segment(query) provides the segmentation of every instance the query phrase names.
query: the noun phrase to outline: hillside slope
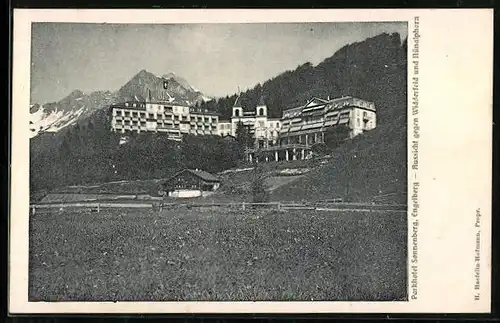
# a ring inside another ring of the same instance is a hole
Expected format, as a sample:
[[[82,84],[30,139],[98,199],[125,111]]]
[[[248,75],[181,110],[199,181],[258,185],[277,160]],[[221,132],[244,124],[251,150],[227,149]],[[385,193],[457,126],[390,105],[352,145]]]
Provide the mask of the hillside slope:
[[[406,204],[407,180],[407,157],[406,128],[403,122],[400,127],[393,127],[389,125],[383,125],[370,132],[360,136],[334,151],[333,156],[327,164],[313,170],[307,174],[299,181],[295,181],[284,185],[272,192],[272,199],[279,201],[324,200],[338,198],[342,198],[348,201],[365,202],[377,202]]]

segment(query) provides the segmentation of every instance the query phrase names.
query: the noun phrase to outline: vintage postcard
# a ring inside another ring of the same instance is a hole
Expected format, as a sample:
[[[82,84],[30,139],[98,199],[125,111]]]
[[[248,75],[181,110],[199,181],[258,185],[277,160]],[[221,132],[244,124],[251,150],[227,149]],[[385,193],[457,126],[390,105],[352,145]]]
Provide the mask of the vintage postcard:
[[[490,312],[493,10],[326,10],[47,10],[15,9],[13,21],[13,80],[9,276],[9,310],[12,314],[41,313],[484,313]]]

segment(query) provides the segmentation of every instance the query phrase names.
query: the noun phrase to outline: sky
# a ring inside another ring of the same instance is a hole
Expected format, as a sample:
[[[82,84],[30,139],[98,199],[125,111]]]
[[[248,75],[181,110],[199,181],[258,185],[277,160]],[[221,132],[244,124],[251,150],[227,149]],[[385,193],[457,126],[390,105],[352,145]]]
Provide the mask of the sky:
[[[404,40],[407,36],[407,22],[390,22],[358,23],[300,23],[212,24],[166,24],[158,25],[67,23],[32,23],[31,81],[31,103],[44,103],[58,101],[76,89],[86,92],[101,90],[116,91],[142,69],[157,75],[161,75],[172,72],[186,79],[190,85],[207,95],[217,97],[234,94],[239,88],[243,91],[309,61],[316,65],[345,45],[384,33],[398,32]]]

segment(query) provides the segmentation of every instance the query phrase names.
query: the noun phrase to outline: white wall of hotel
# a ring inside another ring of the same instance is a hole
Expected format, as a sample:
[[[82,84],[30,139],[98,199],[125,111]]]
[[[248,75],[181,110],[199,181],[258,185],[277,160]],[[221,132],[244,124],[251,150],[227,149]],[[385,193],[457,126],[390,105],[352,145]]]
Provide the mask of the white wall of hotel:
[[[279,136],[279,132],[281,127],[281,120],[277,118],[269,118],[267,115],[267,107],[264,105],[258,105],[255,109],[255,111],[245,112],[242,107],[233,107],[231,120],[220,120],[218,126],[219,135],[222,136],[231,135],[236,137],[236,132],[239,122],[248,127],[255,138],[256,144],[260,143],[266,147],[270,145],[277,144],[277,140]]]

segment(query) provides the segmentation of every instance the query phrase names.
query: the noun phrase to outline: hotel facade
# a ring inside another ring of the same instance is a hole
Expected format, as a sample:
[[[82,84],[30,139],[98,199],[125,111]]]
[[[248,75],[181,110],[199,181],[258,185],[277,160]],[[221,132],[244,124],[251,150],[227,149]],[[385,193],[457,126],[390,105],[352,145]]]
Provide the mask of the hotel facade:
[[[327,129],[340,125],[346,125],[350,129],[349,137],[352,138],[366,131],[373,130],[376,126],[376,109],[374,104],[375,103],[349,96],[340,98],[323,100],[323,99],[314,98],[308,101],[305,105],[285,110],[282,115],[281,122],[281,127],[279,134],[278,145],[261,148],[251,149],[247,150],[247,158],[249,162],[259,162],[259,156],[262,161],[273,161],[306,159],[311,157],[313,145],[325,142],[325,134]]]
[[[148,100],[145,102],[125,102],[111,106],[111,130],[114,132],[124,133],[131,132],[150,132],[165,133],[169,139],[180,141],[185,134],[200,135],[219,135],[218,126],[218,115],[205,110],[179,105],[166,101],[155,102]]]

